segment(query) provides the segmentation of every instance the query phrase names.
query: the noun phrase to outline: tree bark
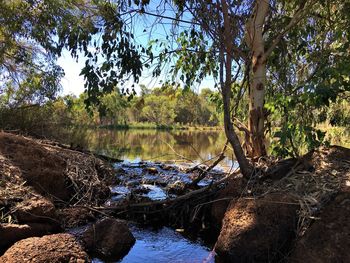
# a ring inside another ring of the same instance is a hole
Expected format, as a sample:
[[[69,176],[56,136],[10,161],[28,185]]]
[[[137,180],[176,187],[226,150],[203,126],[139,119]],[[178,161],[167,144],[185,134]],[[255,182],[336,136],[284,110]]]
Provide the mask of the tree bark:
[[[248,155],[253,158],[257,158],[266,155],[264,128],[265,115],[264,110],[265,85],[266,83],[266,59],[264,47],[263,30],[263,26],[269,10],[269,0],[257,0],[251,16],[246,26],[246,42],[251,52],[251,82],[249,86],[249,115],[248,128],[250,132],[248,137],[249,139],[246,149]]]

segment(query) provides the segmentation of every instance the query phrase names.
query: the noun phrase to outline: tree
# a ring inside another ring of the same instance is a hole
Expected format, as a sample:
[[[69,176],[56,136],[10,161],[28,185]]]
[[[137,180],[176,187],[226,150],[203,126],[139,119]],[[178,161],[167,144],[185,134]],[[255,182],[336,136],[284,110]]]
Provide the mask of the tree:
[[[174,123],[175,116],[175,103],[168,96],[163,95],[159,96],[155,95],[150,95],[145,98],[144,102],[144,106],[142,110],[142,115],[147,121],[155,123],[155,124],[160,126],[165,125],[170,125]]]
[[[198,78],[209,73],[215,76],[217,71],[223,100],[225,131],[234,151],[244,176],[249,177],[252,171],[252,167],[245,157],[237,135],[233,127],[233,119],[231,115],[232,83],[238,80],[246,87],[249,94],[249,117],[247,127],[239,123],[238,127],[245,132],[245,142],[247,155],[256,159],[266,154],[265,144],[264,146],[267,111],[265,107],[267,78],[271,78],[287,68],[277,63],[276,57],[282,57],[280,52],[283,47],[295,49],[295,55],[300,56],[302,60],[310,62],[309,66],[304,71],[306,76],[291,75],[292,82],[299,85],[293,88],[297,91],[303,90],[304,97],[309,98],[315,97],[316,93],[311,90],[309,94],[305,87],[319,72],[319,67],[314,64],[322,64],[321,68],[333,71],[337,67],[336,63],[315,63],[317,58],[310,59],[307,55],[321,48],[313,42],[311,37],[315,37],[319,42],[326,44],[322,48],[328,58],[334,54],[340,54],[343,58],[342,68],[348,68],[348,50],[344,52],[349,44],[349,37],[347,33],[341,33],[339,29],[347,31],[344,26],[349,25],[349,16],[342,12],[337,11],[337,6],[342,6],[341,10],[349,10],[349,4],[341,1],[273,1],[257,0],[252,4],[248,1],[221,1],[212,2],[200,1],[176,1],[179,14],[191,13],[193,19],[191,28],[185,31],[179,41],[181,45],[177,53],[179,57],[175,73],[181,72],[184,76],[186,83],[190,83]],[[337,88],[335,93],[331,88],[323,88],[328,94],[337,96],[340,90],[345,90],[349,88],[349,79],[339,76],[335,77],[342,82]],[[326,47],[337,38],[343,53]],[[295,46],[295,40],[304,40],[304,55],[299,53],[300,46]],[[312,31],[319,19],[324,28],[319,31]],[[217,54],[217,60],[218,68],[212,68],[213,54]],[[296,60],[287,66],[295,67],[300,62]],[[322,103],[326,103],[331,96],[326,95]],[[266,68],[272,68],[277,71],[270,73]],[[305,79],[304,84],[294,80]],[[272,92],[274,87],[269,87]],[[309,133],[309,128],[304,130]],[[240,96],[240,90],[236,95]]]
[[[173,21],[173,25],[166,38],[173,37],[178,46],[173,46],[171,41],[167,45],[162,41],[153,40],[148,48],[141,48],[141,53],[149,57],[143,62],[146,67],[156,59],[160,62],[154,69],[154,75],[160,75],[162,64],[171,62],[170,56],[174,58],[174,63],[171,72],[174,76],[179,76],[187,88],[194,82],[200,82],[206,75],[211,75],[218,80],[218,86],[222,95],[225,132],[228,139],[233,148],[242,172],[245,177],[249,178],[254,170],[253,165],[247,159],[233,124],[245,133],[245,153],[254,160],[266,154],[265,143],[266,120],[269,113],[265,106],[266,96],[266,90],[273,94],[276,82],[269,80],[287,68],[282,65],[277,69],[279,57],[283,48],[294,49],[295,55],[300,56],[299,49],[304,50],[308,53],[318,49],[319,45],[314,44],[311,37],[321,38],[327,46],[336,38],[343,49],[347,50],[346,46],[350,41],[347,33],[341,32],[349,22],[349,16],[342,12],[340,17],[335,6],[342,6],[344,10],[349,10],[349,4],[342,1],[331,0],[327,1],[315,0],[302,1],[266,0],[247,1],[243,0],[237,1],[222,0],[214,1],[163,1],[162,7],[170,6],[173,13],[155,13],[148,9],[150,1],[135,1],[123,9],[117,6],[118,21],[122,24],[124,14],[138,14],[144,16],[152,16]],[[123,63],[124,56],[120,56],[112,65],[107,59],[99,70],[88,63],[83,71],[88,81],[87,88],[99,85],[108,88],[110,82],[116,82],[122,77],[112,78],[117,74],[111,69],[116,66],[133,73],[136,82],[141,72],[140,59],[136,60],[137,64],[130,65]],[[238,102],[243,92],[248,92],[249,98],[248,125],[236,121],[232,111],[232,97],[236,97]],[[293,87],[297,91],[301,91],[309,98],[313,96],[312,92],[306,93],[305,85],[316,76],[313,72],[318,72],[318,67],[314,65],[315,57],[303,77],[306,83],[301,83],[301,88]],[[316,27],[315,22],[320,20],[325,27],[315,33],[311,30]],[[317,63],[322,64],[322,68],[335,68],[340,65],[336,63],[327,64]],[[237,93],[233,94],[232,83],[241,83]],[[328,53],[328,57],[339,51],[333,48],[324,48]],[[295,41],[303,39],[304,47],[296,46]],[[291,77],[293,83],[298,83],[299,76],[295,75]],[[337,79],[342,79],[343,84],[347,85],[348,80],[338,75]],[[294,67],[300,62],[295,60],[287,66]],[[341,56],[346,60],[348,52],[343,50]],[[134,49],[138,45],[128,43],[127,47]],[[129,62],[131,54],[140,54],[131,52],[125,55]],[[123,38],[114,38],[118,42],[124,42]],[[108,75],[101,78],[96,72]],[[302,55],[301,60],[308,61],[307,57]],[[106,58],[111,57],[114,52],[110,52]],[[268,82],[273,87],[265,87]],[[119,51],[120,47],[112,51]]]
[[[63,73],[61,68],[57,66],[56,60],[64,48],[68,49],[74,58],[83,55],[88,59],[82,73],[88,80],[86,87],[88,95],[87,104],[97,104],[103,93],[113,91],[114,85],[110,83],[131,75],[137,80],[142,66],[138,49],[132,42],[133,37],[120,15],[126,4],[122,1],[116,3],[106,0],[93,1],[87,0],[14,0],[12,1],[0,1],[0,77],[2,81],[0,87],[3,91],[13,93],[24,94],[19,98],[24,101],[39,102],[49,99],[53,99],[59,90],[59,80]],[[106,59],[99,70],[95,70],[95,65],[99,59]],[[16,99],[13,95],[12,102]]]

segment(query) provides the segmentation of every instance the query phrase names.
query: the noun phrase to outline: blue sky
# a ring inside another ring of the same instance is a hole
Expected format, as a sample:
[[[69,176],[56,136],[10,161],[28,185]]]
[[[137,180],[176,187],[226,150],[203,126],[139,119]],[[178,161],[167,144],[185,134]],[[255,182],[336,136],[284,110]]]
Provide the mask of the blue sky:
[[[146,15],[142,16],[138,15],[133,18],[133,23],[130,28],[135,36],[137,41],[143,45],[146,45],[151,39],[157,38],[165,40],[166,35],[171,31],[171,20],[166,20],[159,21],[158,18]],[[81,58],[77,61],[71,57],[68,51],[64,51],[58,60],[58,64],[65,70],[65,77],[60,81],[63,88],[63,95],[70,94],[78,95],[84,91],[84,80],[82,76],[79,76],[81,70],[84,66],[85,62],[85,58]],[[164,81],[166,77],[166,72],[164,72],[157,78],[152,78],[152,75],[150,71],[145,70],[138,84],[143,84],[150,88],[160,86],[159,81]],[[205,87],[214,88],[214,81],[212,77],[208,77],[201,83],[193,88],[196,92]],[[163,15],[171,16],[172,14],[171,6],[163,7],[165,11]],[[156,13],[158,7],[154,6],[148,6],[150,7],[146,10],[152,13]],[[130,86],[134,83],[130,82],[126,84]],[[190,20],[190,17],[184,17],[184,19]],[[179,25],[185,27],[188,25]],[[136,92],[138,88],[136,84]]]

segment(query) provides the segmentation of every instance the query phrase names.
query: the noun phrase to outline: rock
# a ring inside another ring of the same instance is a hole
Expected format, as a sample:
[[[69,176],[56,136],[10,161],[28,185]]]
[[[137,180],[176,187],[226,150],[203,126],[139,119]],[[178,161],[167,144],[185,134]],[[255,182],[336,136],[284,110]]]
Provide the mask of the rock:
[[[125,186],[130,187],[130,188],[135,187],[140,184],[140,180],[136,179],[137,180],[130,180],[125,183]]]
[[[158,172],[158,171],[156,167],[147,167],[143,169],[145,170],[144,171],[149,173],[150,174],[157,174]]]
[[[25,223],[35,222],[37,223],[41,222],[53,223],[58,224],[55,207],[52,202],[47,199],[43,198],[36,197],[34,198],[28,199],[20,203],[16,206],[14,214],[20,224]]]
[[[114,169],[115,174],[118,175],[118,176],[127,174],[127,171],[121,167],[118,167]]]
[[[166,171],[175,170],[176,170],[176,168],[170,165],[165,164],[161,164],[161,168]]]
[[[46,262],[55,263],[77,262],[78,263],[89,262],[88,256],[73,236],[69,234],[56,234],[54,235],[47,235],[40,238],[38,237],[34,237],[25,239],[18,242],[6,251],[4,255],[0,259],[0,263],[9,263],[27,262],[48,263]]]
[[[19,225],[17,224],[0,224],[0,251],[3,251],[12,245],[16,242],[22,239],[30,237],[39,237],[47,234],[54,233],[58,232],[60,229],[56,225],[39,223],[32,223],[30,224]]]
[[[241,177],[233,177],[228,180],[227,186],[218,192],[216,197],[214,198],[217,199],[223,199],[230,198],[234,199],[240,197],[246,186],[247,182]],[[223,219],[226,211],[231,201],[232,200],[224,200],[220,201],[214,202],[211,208],[211,216],[212,224],[214,228],[217,228],[217,231],[220,231]]]
[[[82,233],[80,237],[86,249],[90,252],[94,254],[103,259],[110,260],[116,260],[124,256],[128,252],[135,242],[135,238],[134,237],[124,222],[116,219],[110,218],[105,218],[91,225]]]
[[[82,226],[87,224],[87,223],[95,221],[95,217],[91,211],[90,209],[79,207],[72,207],[68,208],[65,208],[57,210],[58,217],[63,228],[70,228]]]
[[[182,180],[178,180],[172,183],[168,183],[166,189],[168,193],[178,195],[184,194],[186,189],[186,185],[185,182],[181,181]]]
[[[324,263],[333,262],[350,262],[350,255],[349,251],[350,245],[350,189],[341,193],[322,210],[320,216],[319,214],[320,219],[314,222],[303,237],[296,242],[296,246],[290,257],[289,262],[297,263],[304,262]]]
[[[280,194],[271,194],[259,199],[240,199],[231,201],[223,221],[223,225],[217,242],[215,250],[218,255],[217,262],[275,262],[283,257],[286,249],[289,249],[291,243],[295,236],[296,221],[298,205],[294,205],[293,198]]]

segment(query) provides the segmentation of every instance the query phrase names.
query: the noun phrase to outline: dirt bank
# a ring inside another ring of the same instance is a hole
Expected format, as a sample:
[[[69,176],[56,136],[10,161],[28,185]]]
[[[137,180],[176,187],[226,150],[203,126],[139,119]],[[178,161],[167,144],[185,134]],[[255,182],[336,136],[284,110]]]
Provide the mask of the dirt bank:
[[[47,197],[56,202],[65,202],[67,203],[88,201],[98,204],[109,195],[109,190],[105,182],[113,178],[111,169],[102,161],[90,155],[56,146],[46,142],[2,132],[0,134],[0,160],[1,170],[4,171],[2,175],[2,181],[8,191],[6,196],[13,195],[13,198],[21,196],[19,190],[28,195],[39,194]],[[0,192],[1,200],[7,199],[3,192]],[[17,187],[23,185],[23,189]]]
[[[0,254],[16,242],[23,239],[57,233],[64,231],[66,227],[73,227],[86,224],[96,220],[96,215],[91,210],[82,208],[84,206],[95,206],[103,204],[111,195],[108,185],[114,182],[114,172],[108,164],[92,155],[60,147],[51,142],[37,140],[7,133],[0,131],[0,209],[1,213],[0,232]],[[128,233],[128,229],[124,226],[123,231]],[[49,235],[47,240],[51,240]]]
[[[238,180],[231,180],[229,184],[236,183],[236,188],[232,185],[225,189],[234,189],[233,196],[223,217],[221,230],[215,247],[218,262],[349,262],[348,254],[350,229],[349,224],[350,211],[348,207],[350,183],[350,150],[342,147],[333,146],[328,148],[321,148],[305,156],[290,169],[275,177],[254,182],[248,182],[237,192]],[[222,207],[218,213],[217,209],[212,209],[212,213],[218,218],[221,214]],[[221,206],[228,204],[221,203]],[[304,163],[308,165],[298,165]]]

